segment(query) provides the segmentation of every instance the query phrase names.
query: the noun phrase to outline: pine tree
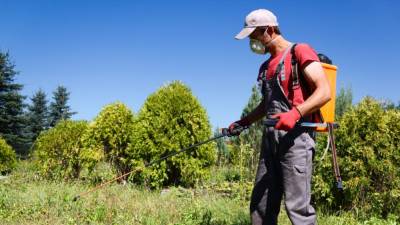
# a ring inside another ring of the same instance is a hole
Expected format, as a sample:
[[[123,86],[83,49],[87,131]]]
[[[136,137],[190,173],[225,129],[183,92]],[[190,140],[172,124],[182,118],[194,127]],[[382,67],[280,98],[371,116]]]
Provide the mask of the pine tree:
[[[8,144],[12,146],[15,151],[20,155],[25,153],[26,147],[26,139],[24,136],[24,129],[26,121],[24,114],[24,110],[25,104],[23,103],[25,96],[21,95],[20,92],[24,86],[15,82],[15,77],[18,73],[15,69],[15,65],[10,61],[10,57],[8,53],[4,53],[0,52],[0,135],[6,140]]]
[[[51,102],[50,107],[49,123],[50,127],[54,127],[57,123],[57,121],[70,119],[72,115],[76,114],[76,112],[71,112],[70,105],[69,107],[67,103],[69,99],[70,92],[68,92],[66,88],[63,86],[58,86],[56,90],[56,91],[53,92],[53,102]]]
[[[48,125],[48,109],[46,97],[46,95],[40,88],[33,96],[30,100],[31,100],[31,105],[28,106],[28,125],[29,135],[31,143],[33,143],[41,132],[46,129],[47,129]]]

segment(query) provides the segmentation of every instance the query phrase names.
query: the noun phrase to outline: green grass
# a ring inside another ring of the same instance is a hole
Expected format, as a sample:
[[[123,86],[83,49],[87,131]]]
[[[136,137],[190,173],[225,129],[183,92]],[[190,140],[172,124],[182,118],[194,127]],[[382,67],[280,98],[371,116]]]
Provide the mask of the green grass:
[[[233,194],[239,190],[240,184],[224,182],[223,176],[216,171],[215,179],[210,181],[206,188],[188,189],[176,187],[158,191],[151,191],[132,185],[123,185],[115,183],[82,198],[76,202],[71,201],[75,195],[92,187],[88,182],[58,182],[44,180],[37,176],[32,165],[26,162],[22,162],[16,171],[11,174],[8,178],[0,180],[0,224],[132,224],[189,225],[208,224],[221,225],[225,224],[240,225],[250,224],[248,212],[248,195],[248,191],[243,191],[242,194]],[[324,215],[320,213],[318,217],[319,224],[339,225],[366,224],[397,224],[389,220],[385,221],[373,218],[367,221],[359,221],[350,213],[344,213],[340,215]],[[282,207],[282,212],[280,216],[280,224],[286,225],[290,223]],[[214,183],[218,181],[221,185]]]

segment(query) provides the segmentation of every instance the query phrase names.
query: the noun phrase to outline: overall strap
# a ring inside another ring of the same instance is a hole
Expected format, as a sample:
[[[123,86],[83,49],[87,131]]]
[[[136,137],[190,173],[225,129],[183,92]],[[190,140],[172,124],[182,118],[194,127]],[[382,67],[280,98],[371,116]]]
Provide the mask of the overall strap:
[[[262,67],[262,72],[260,73],[258,79],[256,80],[261,81],[266,81],[267,79],[267,71],[269,67],[269,60],[268,60],[262,65],[261,69]]]
[[[290,49],[291,51],[293,45],[291,42],[290,44],[286,49],[281,58],[279,62],[275,72],[275,76],[273,77],[280,75],[281,80],[284,81],[286,79],[284,63],[285,61],[285,59]]]
[[[294,47],[292,47],[293,44],[291,43],[285,50],[285,51],[282,56],[275,71],[273,78],[278,77],[276,76],[280,75],[282,81],[286,79],[285,71],[284,66],[284,61],[289,51],[290,50]],[[261,73],[258,78],[258,80],[266,81],[267,79],[267,74],[266,72],[269,68],[269,61],[270,63],[269,59],[266,63],[265,68]]]

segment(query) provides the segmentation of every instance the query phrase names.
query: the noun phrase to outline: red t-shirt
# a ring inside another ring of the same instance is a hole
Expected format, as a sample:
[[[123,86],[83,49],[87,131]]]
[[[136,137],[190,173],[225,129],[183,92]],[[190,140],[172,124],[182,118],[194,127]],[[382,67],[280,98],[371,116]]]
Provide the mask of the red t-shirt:
[[[290,50],[289,51],[286,56],[285,61],[285,78],[283,81],[279,75],[280,82],[285,94],[289,101],[294,107],[304,102],[304,99],[306,99],[310,93],[306,93],[305,88],[301,88],[301,91],[296,91],[292,90],[292,77],[291,60],[292,56]],[[303,69],[312,62],[316,61],[319,62],[318,56],[314,50],[309,45],[301,43],[303,44],[297,44],[295,48],[296,59],[297,59],[301,70],[305,70]],[[267,70],[267,79],[271,79],[274,75],[277,67],[280,61],[285,50],[283,50],[273,57],[271,57],[261,65],[259,72],[259,79],[261,74]],[[268,71],[266,68],[269,63]],[[301,76],[301,74],[298,75]]]

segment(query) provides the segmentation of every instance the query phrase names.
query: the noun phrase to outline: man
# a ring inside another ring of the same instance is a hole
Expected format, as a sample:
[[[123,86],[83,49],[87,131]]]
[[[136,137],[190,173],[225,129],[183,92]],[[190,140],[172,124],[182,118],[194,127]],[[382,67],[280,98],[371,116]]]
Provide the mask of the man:
[[[245,117],[231,124],[227,130],[230,135],[239,135],[242,128],[250,125],[265,116],[269,119],[277,119],[275,127],[268,127],[264,129],[261,153],[256,179],[251,198],[250,209],[252,224],[276,224],[283,196],[287,213],[292,223],[297,225],[316,224],[316,216],[314,208],[310,204],[312,165],[315,144],[313,138],[313,131],[295,125],[299,121],[315,121],[317,113],[322,106],[330,100],[330,87],[316,53],[308,44],[298,44],[293,49],[293,44],[282,37],[276,17],[271,11],[260,9],[252,12],[245,18],[245,26],[235,39],[243,39],[249,37],[251,49],[256,53],[262,54],[271,53],[270,58],[261,65],[258,78],[262,86],[263,100],[256,108]]]

